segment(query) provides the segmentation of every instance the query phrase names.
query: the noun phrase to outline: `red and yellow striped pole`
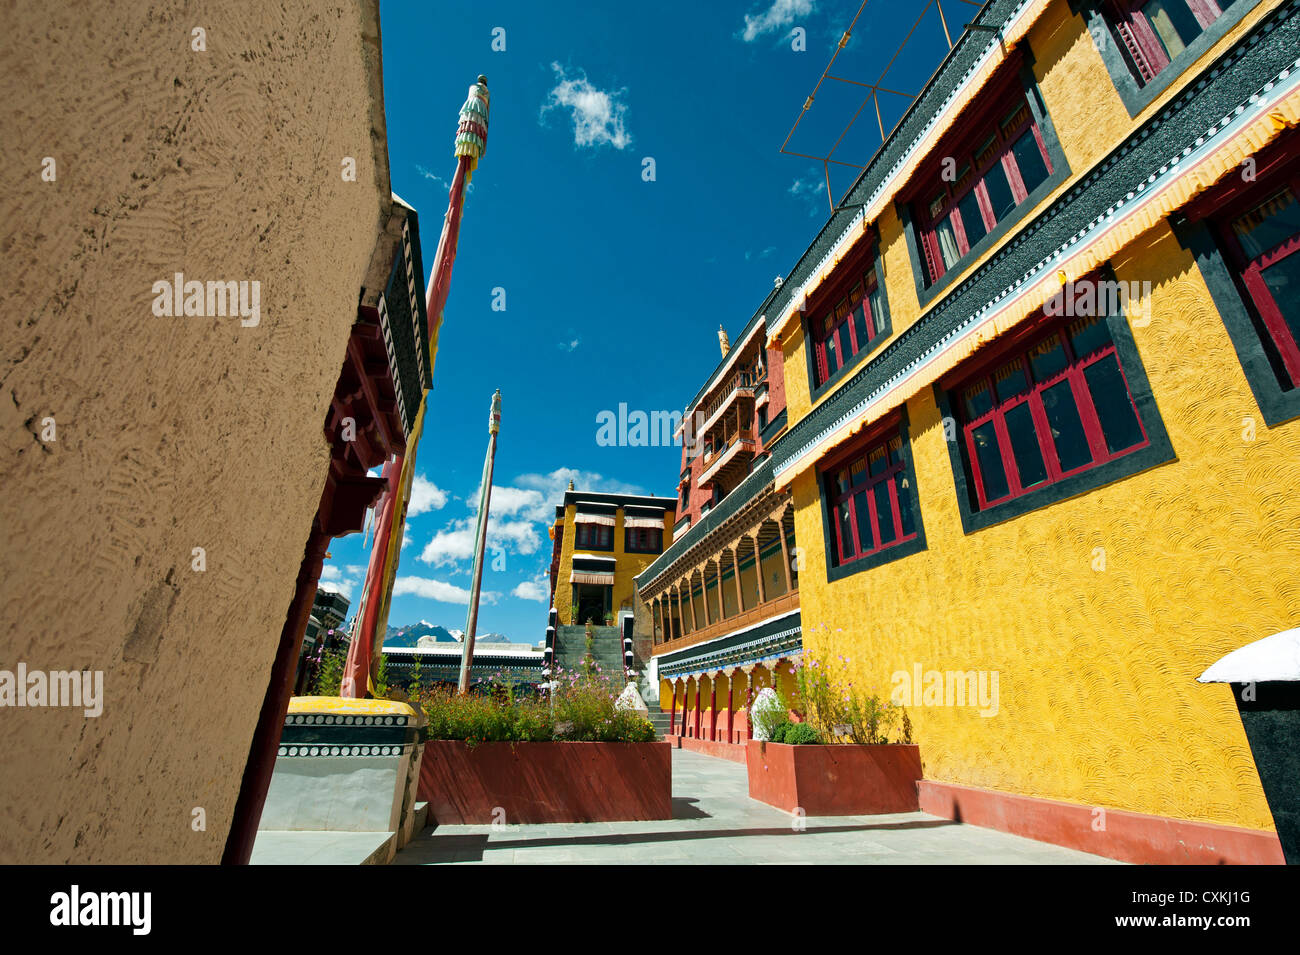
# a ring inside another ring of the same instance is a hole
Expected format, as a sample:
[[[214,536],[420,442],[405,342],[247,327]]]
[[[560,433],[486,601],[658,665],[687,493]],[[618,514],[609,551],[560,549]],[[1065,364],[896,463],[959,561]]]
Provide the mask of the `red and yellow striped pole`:
[[[353,639],[349,648],[340,696],[359,698],[374,690],[373,677],[380,657],[414,475],[417,447],[422,433],[428,396],[428,389],[423,393],[404,456],[397,456],[385,465],[384,476],[388,478],[388,489],[380,507],[375,538]],[[426,307],[431,371],[435,362],[437,338],[450,287],[466,190],[479,161],[485,152],[488,127],[489,99],[486,77],[481,75],[469,89],[466,101],[460,111],[454,153],[458,160],[427,294]]]

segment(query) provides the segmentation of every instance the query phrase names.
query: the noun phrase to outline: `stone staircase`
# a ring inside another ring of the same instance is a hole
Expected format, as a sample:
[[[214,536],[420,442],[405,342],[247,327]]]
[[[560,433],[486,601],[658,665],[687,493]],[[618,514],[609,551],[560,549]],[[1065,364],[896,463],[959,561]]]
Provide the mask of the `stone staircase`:
[[[669,730],[671,718],[671,713],[660,711],[657,707],[652,705],[649,714],[649,719],[655,727],[657,737],[661,739],[665,737]]]
[[[616,626],[592,626],[591,656],[603,673],[621,674],[623,665],[623,636],[620,628]],[[586,626],[557,625],[555,655],[558,666],[565,671],[580,670],[588,651],[586,643]],[[654,724],[657,736],[661,739],[668,733],[672,714],[660,711],[658,703],[647,699],[650,720]],[[639,691],[646,697],[648,688],[643,673],[637,681]]]
[[[617,675],[622,674],[622,637],[619,626],[593,626],[591,656],[602,672]],[[586,635],[586,626],[559,625],[557,629],[555,657],[557,665],[564,671],[580,670],[587,654]]]

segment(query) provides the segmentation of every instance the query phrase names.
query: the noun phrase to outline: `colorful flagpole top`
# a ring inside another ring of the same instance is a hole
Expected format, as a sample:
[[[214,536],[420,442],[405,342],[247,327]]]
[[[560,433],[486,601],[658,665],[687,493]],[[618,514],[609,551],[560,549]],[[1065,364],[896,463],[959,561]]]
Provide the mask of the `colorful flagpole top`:
[[[489,424],[489,433],[494,435],[499,432],[501,413],[501,394],[499,389],[497,389],[492,399]]]
[[[468,171],[472,173],[485,152],[488,128],[489,108],[489,95],[486,76],[480,74],[476,83],[469,88],[467,100],[460,110],[454,153],[456,157],[468,157]]]

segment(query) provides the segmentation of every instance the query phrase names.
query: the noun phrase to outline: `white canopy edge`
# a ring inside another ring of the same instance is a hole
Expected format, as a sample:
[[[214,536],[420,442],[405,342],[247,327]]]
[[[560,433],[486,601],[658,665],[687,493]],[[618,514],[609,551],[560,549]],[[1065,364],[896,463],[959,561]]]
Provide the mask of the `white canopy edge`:
[[[1209,667],[1197,680],[1203,683],[1248,683],[1257,682],[1300,681],[1300,628],[1295,628],[1251,643],[1228,654]]]

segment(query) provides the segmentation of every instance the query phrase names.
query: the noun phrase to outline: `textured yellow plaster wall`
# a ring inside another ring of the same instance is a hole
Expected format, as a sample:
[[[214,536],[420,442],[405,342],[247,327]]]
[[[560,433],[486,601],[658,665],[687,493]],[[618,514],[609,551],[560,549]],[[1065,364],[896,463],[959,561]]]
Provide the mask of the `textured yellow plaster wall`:
[[[1133,333],[1178,460],[968,536],[962,531],[949,459],[933,395],[928,389],[908,403],[927,551],[827,585],[815,478],[808,472],[794,482],[797,537],[807,547],[801,594],[805,645],[813,654],[848,654],[856,681],[889,692],[892,673],[921,664],[926,669],[998,671],[1000,707],[997,717],[981,718],[973,708],[911,708],[927,778],[1101,806],[1253,828],[1271,828],[1271,819],[1228,687],[1198,685],[1194,678],[1224,653],[1300,623],[1300,498],[1300,421],[1266,428],[1220,318],[1192,261],[1164,227],[1113,262],[1120,281],[1152,281],[1152,324]],[[1095,571],[1096,548],[1105,548],[1106,570]],[[1244,440],[1245,419],[1253,421],[1255,441]]]

